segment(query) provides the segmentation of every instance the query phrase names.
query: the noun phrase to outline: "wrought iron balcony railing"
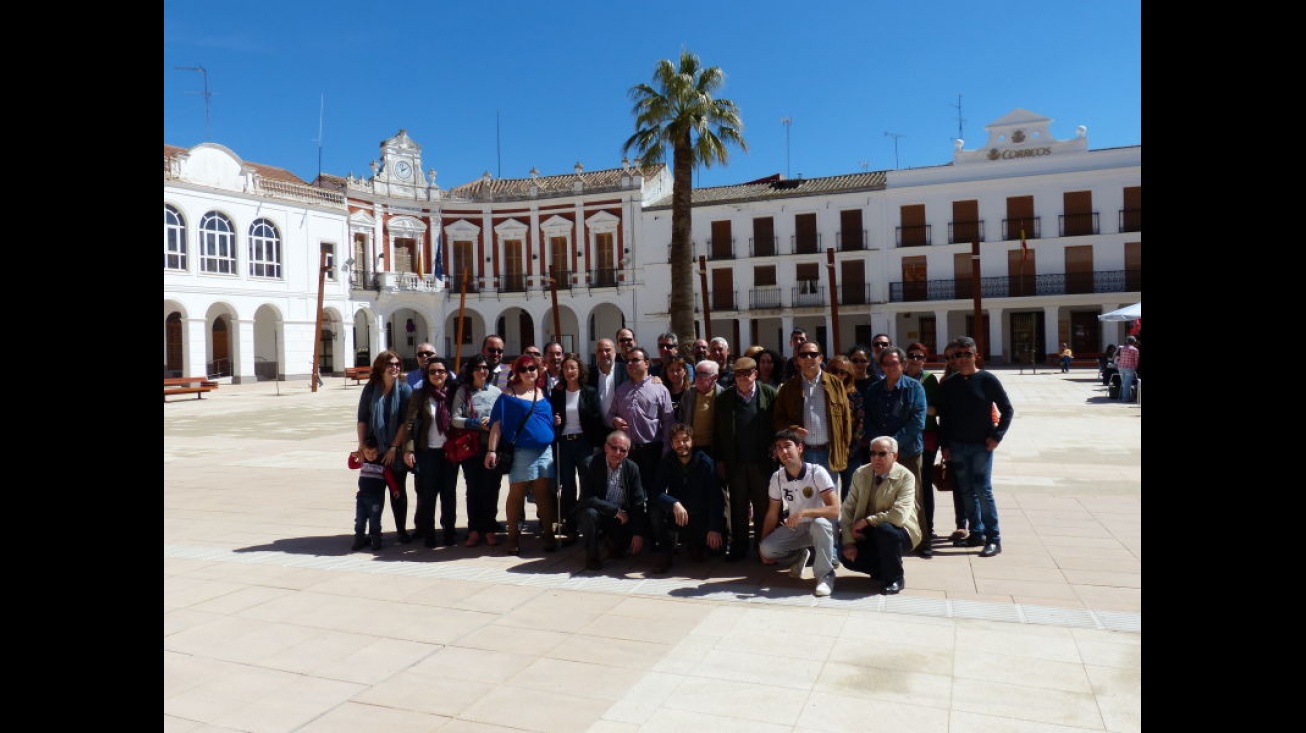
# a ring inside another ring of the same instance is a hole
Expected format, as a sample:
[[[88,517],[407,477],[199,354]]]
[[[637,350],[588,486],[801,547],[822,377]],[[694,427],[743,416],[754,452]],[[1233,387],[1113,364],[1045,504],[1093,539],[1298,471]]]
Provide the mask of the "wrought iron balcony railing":
[[[964,243],[970,243],[976,241],[985,242],[985,223],[982,219],[975,221],[954,221],[949,223],[949,243],[953,244]]]
[[[1002,276],[984,277],[980,279],[981,298],[987,298],[1063,295],[1081,293],[1109,293],[1142,292],[1141,271],[1136,270],[1083,273],[1032,275],[1020,277]],[[930,280],[917,282],[890,282],[889,301],[894,302],[934,301],[973,298],[973,280]]]
[[[864,228],[863,230],[850,230],[846,232],[842,231],[836,233],[836,248],[840,251],[860,251],[868,248],[868,241],[867,232]]]
[[[932,244],[932,225],[925,225],[896,226],[896,238],[898,247],[928,246]]]
[[[782,307],[782,288],[779,286],[761,286],[750,289],[750,309],[778,309]]]

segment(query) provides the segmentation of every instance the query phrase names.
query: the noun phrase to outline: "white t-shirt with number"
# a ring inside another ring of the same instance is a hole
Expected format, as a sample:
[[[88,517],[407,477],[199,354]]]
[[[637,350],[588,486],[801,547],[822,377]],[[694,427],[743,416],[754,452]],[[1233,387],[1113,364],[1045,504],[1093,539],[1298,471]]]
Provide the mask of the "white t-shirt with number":
[[[768,485],[768,496],[773,500],[782,501],[782,513],[791,516],[808,508],[818,509],[825,506],[823,493],[836,490],[832,477],[823,466],[805,462],[798,478],[791,479],[783,466],[772,475]],[[803,517],[800,522],[811,522],[811,517]]]

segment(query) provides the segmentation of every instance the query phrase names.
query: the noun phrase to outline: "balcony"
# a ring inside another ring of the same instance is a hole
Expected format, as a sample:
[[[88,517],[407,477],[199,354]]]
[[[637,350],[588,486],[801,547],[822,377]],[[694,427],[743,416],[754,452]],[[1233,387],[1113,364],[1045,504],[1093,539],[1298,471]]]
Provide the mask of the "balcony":
[[[799,285],[791,287],[792,306],[796,308],[805,307],[820,307],[829,303],[825,293],[825,287],[818,284],[818,281],[800,281]]]
[[[847,232],[840,231],[836,233],[836,248],[840,251],[861,251],[867,249],[867,245],[868,239],[866,230],[851,230]]]
[[[794,254],[814,254],[819,253],[821,245],[821,233],[817,232],[814,236],[810,235],[806,236],[792,235],[791,242]]]
[[[710,298],[711,306],[714,311],[730,311],[737,310],[737,290],[713,290],[710,294]]]
[[[976,221],[958,221],[950,222],[948,226],[949,230],[948,236],[950,244],[960,244],[971,243],[975,241],[986,242],[984,220]]]
[[[499,292],[525,292],[527,288],[527,283],[526,276],[522,273],[511,273],[506,275],[501,276],[499,280]]]
[[[932,244],[932,225],[913,225],[909,226],[900,226],[896,228],[896,242],[898,247],[928,246]]]
[[[1082,274],[1053,274],[1019,277],[1001,276],[980,278],[981,298],[996,298],[1065,295],[1079,293],[1112,293],[1141,292],[1141,270],[1124,271],[1100,271]],[[894,303],[966,299],[973,299],[972,280],[950,280],[890,283],[889,300]]]
[[[722,239],[710,239],[707,241],[708,255],[708,259],[713,260],[720,260],[735,259],[734,249],[735,239],[732,235],[728,240]]]
[[[1061,237],[1099,235],[1099,212],[1068,214],[1059,215],[1059,229]]]
[[[750,309],[778,309],[782,308],[782,288],[779,286],[761,286],[750,289]]]
[[[863,283],[856,284],[843,284],[839,285],[840,304],[847,305],[861,305],[870,303],[870,286]]]
[[[590,288],[603,287],[616,287],[618,270],[614,268],[602,268],[589,270]]]
[[[1029,217],[1025,218],[1003,219],[1004,241],[1019,241],[1022,237],[1022,230],[1026,239],[1041,239],[1041,217]]]
[[[1120,209],[1118,213],[1118,231],[1122,233],[1125,232],[1141,232],[1141,209]]]
[[[476,293],[480,291],[479,282],[479,277],[472,275],[456,275],[447,277],[448,286],[447,290],[452,293],[461,293],[463,288],[464,280],[466,283],[466,292],[471,293]]]
[[[575,273],[570,270],[560,270],[550,274],[546,274],[541,277],[542,288],[546,290],[550,289],[549,277],[556,277],[556,286],[558,290],[569,290],[573,287],[572,277]]]
[[[778,237],[774,237],[767,238],[755,239],[749,238],[750,256],[754,257],[773,256],[780,254],[778,247]]]

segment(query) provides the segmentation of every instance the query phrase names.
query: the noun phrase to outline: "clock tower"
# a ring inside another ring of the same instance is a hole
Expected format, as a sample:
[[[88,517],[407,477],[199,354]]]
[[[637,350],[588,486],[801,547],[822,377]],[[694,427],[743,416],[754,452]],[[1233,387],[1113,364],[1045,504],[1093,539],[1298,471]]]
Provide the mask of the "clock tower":
[[[378,174],[379,178],[393,185],[420,186],[424,184],[421,171],[421,147],[412,140],[402,128],[395,136],[381,142],[382,165]]]

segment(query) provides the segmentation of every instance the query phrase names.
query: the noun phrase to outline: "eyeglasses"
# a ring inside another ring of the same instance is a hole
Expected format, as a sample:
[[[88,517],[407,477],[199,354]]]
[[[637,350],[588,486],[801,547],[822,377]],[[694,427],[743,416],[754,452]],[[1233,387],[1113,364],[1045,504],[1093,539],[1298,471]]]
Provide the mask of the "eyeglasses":
[[[428,372],[429,375],[434,375],[445,374],[449,373],[447,369],[433,369]]]
[[[473,371],[489,371],[490,367],[485,364],[480,364],[473,369]]]
[[[522,373],[539,370],[537,365],[531,365],[527,366],[519,367],[517,371],[520,373]]]
[[[890,346],[890,342],[873,342],[873,347],[886,347]]]
[[[849,372],[845,370],[840,369],[838,370],[826,370],[830,373],[836,376],[845,376],[849,375]]]
[[[802,352],[797,355],[799,359],[800,358],[818,358],[821,354],[818,352]]]
[[[719,375],[715,373],[703,372],[695,372],[695,378],[705,378],[716,379]]]
[[[954,356],[958,359],[968,359],[974,357],[974,353],[969,351],[964,351],[960,352],[956,352]]]
[[[918,353],[908,353],[908,360],[925,360],[927,355]]]
[[[664,350],[672,350],[677,348],[677,344],[673,343],[659,343],[657,348]]]
[[[628,447],[612,445],[613,444],[604,444],[607,449],[617,453],[628,453],[630,449]]]
[[[866,359],[853,359],[850,361],[854,364],[868,364],[870,360]]]
[[[886,457],[892,454],[888,451],[869,451],[869,455],[873,457]]]
[[[417,354],[418,357],[427,357],[434,356],[436,352],[430,351],[418,351]]]
[[[484,350],[488,353],[496,354],[500,354],[504,353],[504,349],[500,348],[488,348]]]
[[[618,341],[620,343],[633,343],[634,339],[630,337],[625,337],[623,338],[619,338]]]
[[[391,361],[387,363],[387,367],[394,368],[402,368],[402,363],[398,361]]]

